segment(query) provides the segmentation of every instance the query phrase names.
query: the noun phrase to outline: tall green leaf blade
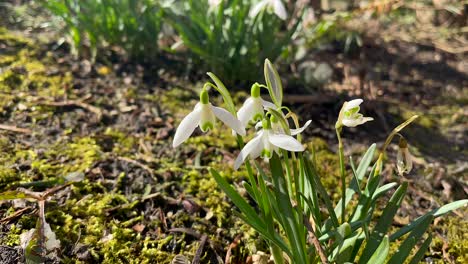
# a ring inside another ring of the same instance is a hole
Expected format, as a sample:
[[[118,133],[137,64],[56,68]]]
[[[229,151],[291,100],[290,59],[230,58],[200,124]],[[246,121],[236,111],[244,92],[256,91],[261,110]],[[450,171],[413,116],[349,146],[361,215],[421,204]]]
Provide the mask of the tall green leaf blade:
[[[430,214],[434,216],[434,218],[436,218],[444,215],[452,211],[462,207],[468,204],[468,199],[463,199],[465,200],[461,200],[450,203],[432,211],[418,218],[409,224],[401,228],[396,232],[390,236],[390,241],[394,241],[407,233],[411,231],[417,226],[418,226],[421,221],[423,221],[425,216]]]
[[[379,264],[383,264],[389,252],[389,240],[388,236],[385,236],[382,241],[378,247],[375,251],[370,258],[368,262],[364,262],[366,263]]]
[[[391,225],[394,217],[402,202],[407,190],[408,184],[407,182],[404,182],[395,192],[389,201],[377,223],[365,248],[360,259],[360,264],[369,263],[367,262],[374,252],[384,237]]]
[[[269,163],[273,181],[275,194],[277,199],[278,206],[282,214],[280,215],[281,219],[280,223],[283,227],[290,242],[294,260],[300,263],[306,263],[307,256],[306,253],[306,248],[302,238],[304,234],[300,231],[303,229],[303,223],[299,227],[299,222],[302,223],[302,217],[303,216],[297,217],[293,209],[288,191],[286,188],[286,182],[281,161],[275,152]]]
[[[432,235],[429,235],[428,237],[423,243],[415,254],[411,260],[409,264],[417,264],[421,261],[429,247],[432,241]]]
[[[241,211],[241,212],[245,214],[248,219],[254,222],[258,225],[262,225],[262,222],[255,211],[238,193],[216,170],[210,168],[210,172],[219,186],[233,202]]]
[[[425,215],[423,219],[413,230],[410,234],[400,246],[396,253],[394,254],[388,262],[388,264],[397,264],[404,263],[406,259],[409,255],[412,249],[420,239],[426,231],[434,219],[434,215]]]
[[[369,148],[366,152],[362,157],[358,167],[356,171],[356,177],[358,181],[362,181],[364,177],[366,172],[372,161],[376,148],[376,144],[374,142]],[[347,206],[351,200],[353,196],[357,191],[360,187],[357,183],[356,181],[351,181],[350,187],[346,189],[346,198],[345,205]],[[338,218],[341,217],[342,212],[342,201],[341,198],[335,208],[335,213]]]
[[[314,168],[308,159],[304,158],[304,163],[306,171],[307,174],[309,178],[311,178],[309,181],[313,182],[314,186],[322,199],[324,202],[328,212],[329,212],[330,218],[332,223],[335,228],[338,228],[339,224],[338,219],[333,208],[333,204],[332,203],[329,195],[325,189],[318,176]],[[328,230],[324,230],[325,233]]]

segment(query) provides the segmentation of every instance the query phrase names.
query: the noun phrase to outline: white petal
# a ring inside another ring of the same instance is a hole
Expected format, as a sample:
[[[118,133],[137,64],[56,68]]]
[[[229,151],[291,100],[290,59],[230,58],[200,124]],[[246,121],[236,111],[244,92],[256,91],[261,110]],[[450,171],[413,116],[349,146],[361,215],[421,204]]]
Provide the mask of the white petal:
[[[200,108],[196,106],[194,110],[185,117],[181,122],[176,131],[173,142],[173,146],[174,148],[178,146],[186,140],[193,132],[198,125],[201,117],[201,110]]]
[[[260,156],[260,154],[263,149],[262,137],[263,132],[259,132],[257,136],[247,143],[241,151],[236,159],[234,166],[234,169],[237,170],[249,155],[253,159],[254,159]]]
[[[300,151],[304,151],[304,148],[301,143],[291,136],[290,136],[283,134],[272,134],[270,135],[269,136],[269,140],[271,144],[278,147],[289,151],[293,151],[297,152]]]
[[[347,111],[354,108],[359,106],[363,101],[362,99],[355,99],[353,100],[352,100],[348,102],[346,102],[346,105],[344,110]]]
[[[288,16],[284,5],[283,4],[281,0],[273,0],[273,4],[274,12],[280,19],[285,20],[286,20]]]
[[[342,124],[345,126],[350,127],[355,127],[357,126],[373,120],[373,118],[367,117],[361,117],[359,118],[346,118],[342,120]]]
[[[269,0],[263,0],[258,3],[250,10],[249,15],[251,17],[256,17],[265,7],[269,2]]]
[[[310,120],[308,120],[304,125],[303,127],[296,129],[290,129],[291,135],[293,136],[301,133],[310,125],[312,121]]]
[[[276,106],[276,105],[271,102],[261,99],[262,100],[262,104],[265,109],[269,108],[274,109],[278,108]]]
[[[248,125],[250,119],[253,117],[254,113],[254,102],[252,97],[249,97],[244,103],[237,113],[237,116],[242,125],[245,127]]]
[[[258,129],[263,128],[263,126],[262,122],[257,122],[257,124],[255,126],[255,130],[260,130]]]
[[[228,111],[224,109],[219,107],[211,106],[211,108],[215,116],[217,117],[224,123],[229,127],[236,131],[239,135],[244,136],[246,135],[246,132],[240,121],[229,112]]]

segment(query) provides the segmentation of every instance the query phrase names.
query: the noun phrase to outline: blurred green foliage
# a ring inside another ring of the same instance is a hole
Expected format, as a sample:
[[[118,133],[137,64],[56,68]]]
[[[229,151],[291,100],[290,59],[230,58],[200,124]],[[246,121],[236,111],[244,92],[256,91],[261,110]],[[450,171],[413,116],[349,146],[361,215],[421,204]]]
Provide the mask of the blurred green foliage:
[[[85,47],[89,46],[93,59],[99,47],[116,46],[123,48],[131,57],[151,59],[159,53],[158,45],[163,27],[174,29],[165,31],[176,43],[170,47],[167,42],[161,48],[184,57],[188,56],[195,65],[209,71],[216,71],[221,78],[233,82],[239,80],[253,80],[261,75],[261,66],[265,58],[277,59],[291,42],[291,38],[300,22],[300,18],[290,25],[276,16],[268,6],[254,16],[250,14],[253,7],[258,1],[244,0],[233,0],[221,1],[216,4],[206,0],[186,1],[164,0],[144,0],[140,1],[124,0],[89,0],[85,1],[69,0],[52,0],[40,2],[55,15],[63,19],[74,48],[74,53],[79,53]],[[174,48],[183,44],[187,52],[181,52]]]
[[[256,1],[246,0],[236,0],[222,1],[219,5],[210,7],[207,1],[194,0],[192,1],[179,1],[167,8],[166,14],[167,20],[180,36],[183,42],[189,49],[195,63],[201,62],[222,79],[232,81],[242,80],[247,81],[253,81],[261,75],[263,61],[267,58],[273,61],[277,59],[291,42],[292,36],[300,22],[300,19],[287,30],[287,22],[280,19],[268,8],[254,16],[249,14]]]
[[[67,31],[71,38],[75,53],[79,52],[85,44],[89,44],[91,51],[91,55],[94,59],[98,47],[109,45],[116,45],[122,47],[130,56],[140,58],[151,58],[158,54],[158,39],[161,31],[163,11],[158,4],[159,0],[88,0],[84,1],[74,0],[44,0],[40,2],[50,11],[55,15],[61,17],[65,23]]]

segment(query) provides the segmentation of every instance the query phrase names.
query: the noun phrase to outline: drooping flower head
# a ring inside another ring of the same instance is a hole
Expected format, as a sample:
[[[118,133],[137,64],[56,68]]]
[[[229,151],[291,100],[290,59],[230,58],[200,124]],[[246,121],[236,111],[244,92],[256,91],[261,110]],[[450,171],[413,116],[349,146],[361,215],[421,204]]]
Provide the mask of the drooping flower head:
[[[280,19],[285,20],[286,20],[288,16],[287,13],[286,9],[281,0],[263,0],[259,2],[251,9],[251,10],[249,14],[250,17],[254,17],[258,15],[262,10],[267,9],[272,9],[275,15],[277,15]]]
[[[361,99],[353,99],[355,100],[348,101],[344,103],[341,110],[340,111],[338,119],[335,126],[336,128],[340,128],[343,126],[351,127],[355,127],[357,126],[373,120],[373,118],[369,117],[365,117],[361,114],[359,112],[360,108],[360,104],[364,101]]]
[[[263,100],[260,95],[260,91],[261,87],[257,82],[251,87],[251,95],[244,103],[237,113],[237,116],[242,125],[245,127],[249,124],[249,122],[255,123],[261,121],[264,115],[264,108],[271,108],[273,109],[277,107],[273,103]]]
[[[233,167],[237,170],[245,160],[248,156],[249,158],[254,159],[261,157],[269,160],[272,156],[274,151],[278,152],[279,149],[283,149],[288,151],[299,152],[304,151],[303,145],[297,140],[293,137],[288,135],[279,133],[275,133],[272,129],[271,123],[269,119],[265,118],[262,121],[262,129],[258,131],[256,136],[244,146],[237,158]]]
[[[413,159],[411,154],[409,151],[407,141],[402,137],[400,137],[399,146],[397,154],[397,170],[400,176],[411,171],[413,166]]]
[[[245,129],[237,118],[228,111],[219,107],[213,106],[209,101],[208,91],[204,88],[200,94],[200,102],[196,104],[195,109],[183,119],[176,131],[173,142],[173,146],[174,148],[178,146],[188,139],[192,134],[197,126],[204,132],[206,132],[215,127],[216,122],[216,118],[220,119],[221,121],[240,135],[245,136]]]

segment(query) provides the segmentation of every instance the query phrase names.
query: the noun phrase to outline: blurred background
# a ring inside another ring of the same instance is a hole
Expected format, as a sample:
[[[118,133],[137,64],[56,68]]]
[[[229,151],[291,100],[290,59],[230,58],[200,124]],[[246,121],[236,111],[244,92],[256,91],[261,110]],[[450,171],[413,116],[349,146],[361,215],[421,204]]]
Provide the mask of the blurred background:
[[[361,129],[351,129],[344,135],[348,143],[346,155],[359,155],[372,142],[382,143],[392,128],[413,114],[422,116],[405,133],[415,160],[415,170],[405,179],[411,182],[411,199],[404,203],[397,225],[407,225],[411,219],[448,201],[468,198],[468,0],[297,0],[54,0],[28,1],[0,1],[0,190],[7,190],[25,182],[41,181],[76,172],[85,173],[85,184],[61,194],[51,206],[48,221],[56,231],[63,248],[57,258],[70,262],[76,261],[117,263],[131,257],[141,263],[168,263],[180,252],[195,253],[201,233],[211,234],[219,247],[212,246],[202,260],[215,262],[231,243],[235,263],[245,263],[254,253],[266,249],[248,229],[226,211],[231,207],[202,169],[221,161],[233,179],[243,178],[228,168],[236,156],[235,143],[230,143],[229,130],[193,139],[188,146],[175,150],[170,147],[175,126],[193,106],[209,71],[215,73],[233,93],[236,103],[240,105],[254,82],[263,83],[263,62],[267,57],[277,66],[285,88],[285,102],[305,120],[312,119],[313,123],[305,134],[312,148],[331,154],[337,149],[333,125],[343,101],[358,97],[364,98],[363,113],[376,119]],[[464,210],[434,225],[438,235],[426,258],[429,263],[467,263],[468,225]],[[0,203],[1,230],[0,235],[0,254],[15,263],[21,257],[19,234],[34,226],[34,205]],[[329,186],[337,185],[337,173],[326,164],[336,164],[336,157],[324,159],[324,172],[329,178]],[[389,178],[396,177],[391,165],[386,169]],[[173,228],[187,228],[177,233]],[[238,241],[239,230],[245,231]],[[220,148],[232,150],[229,154]]]

